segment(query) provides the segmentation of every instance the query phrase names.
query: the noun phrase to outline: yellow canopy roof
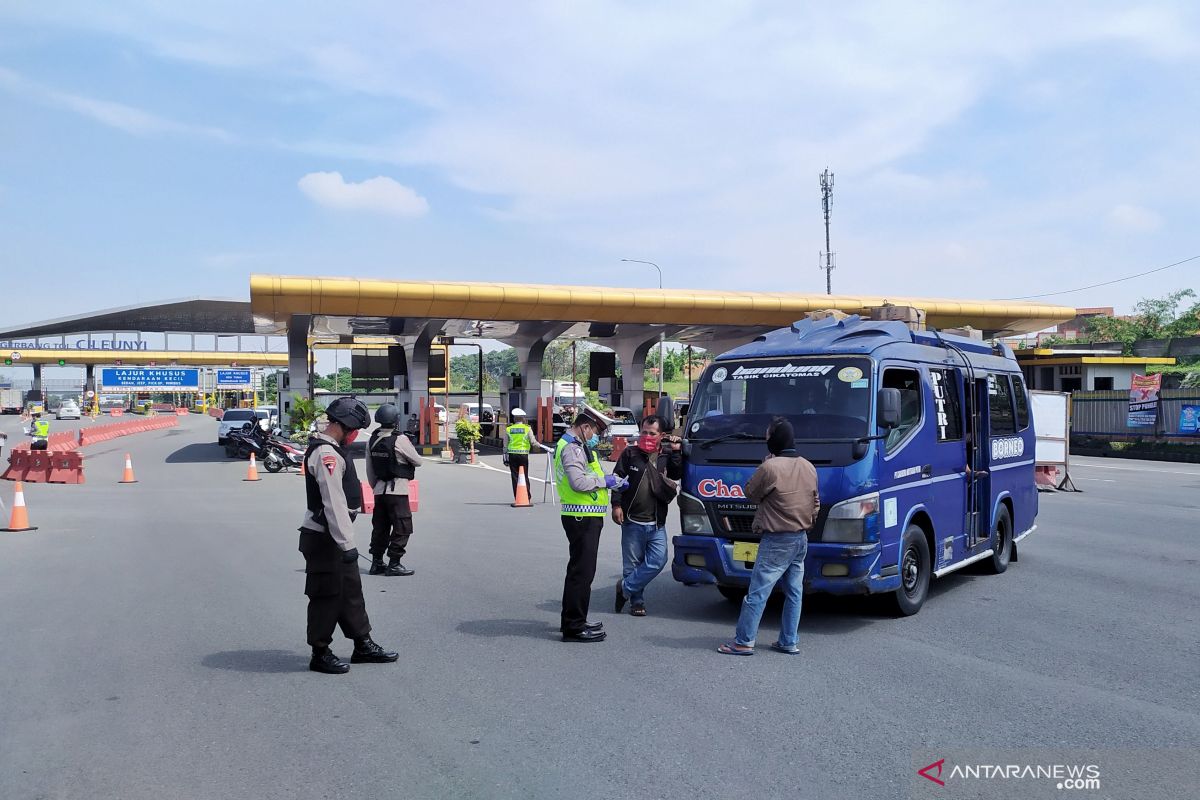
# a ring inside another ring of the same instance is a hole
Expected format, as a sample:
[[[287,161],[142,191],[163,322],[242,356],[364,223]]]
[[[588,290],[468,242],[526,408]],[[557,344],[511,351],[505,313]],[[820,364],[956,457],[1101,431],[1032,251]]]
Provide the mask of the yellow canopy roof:
[[[852,314],[886,303],[913,306],[925,310],[928,324],[940,328],[968,326],[998,334],[1035,332],[1076,316],[1072,307],[1008,301],[939,299],[878,295],[829,296],[818,294],[670,289],[649,289],[497,283],[365,280],[355,279],[251,275],[251,309],[258,332],[284,332],[292,314],[330,316],[661,324],[677,325],[782,327],[811,312],[831,308]]]

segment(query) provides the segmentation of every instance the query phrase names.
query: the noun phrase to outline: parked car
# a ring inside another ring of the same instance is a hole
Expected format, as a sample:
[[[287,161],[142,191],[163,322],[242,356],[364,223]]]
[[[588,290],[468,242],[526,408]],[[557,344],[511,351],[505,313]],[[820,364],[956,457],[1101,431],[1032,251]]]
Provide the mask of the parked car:
[[[482,407],[482,413],[480,413],[480,408],[478,403],[466,403],[471,422],[480,423],[481,432],[483,436],[492,436],[495,425],[495,413],[494,409],[490,404],[484,403]]]
[[[632,438],[636,439],[639,434],[639,427],[633,411],[627,407],[614,406],[608,414],[614,421],[608,432],[608,438],[613,441],[619,438]]]
[[[269,409],[261,408],[256,409],[227,409],[218,421],[217,438],[217,444],[224,446],[231,430],[239,429],[247,422],[270,419]]]
[[[73,400],[65,400],[60,403],[56,413],[56,419],[60,420],[67,419],[73,419],[78,420],[81,416],[81,410],[77,402]]]

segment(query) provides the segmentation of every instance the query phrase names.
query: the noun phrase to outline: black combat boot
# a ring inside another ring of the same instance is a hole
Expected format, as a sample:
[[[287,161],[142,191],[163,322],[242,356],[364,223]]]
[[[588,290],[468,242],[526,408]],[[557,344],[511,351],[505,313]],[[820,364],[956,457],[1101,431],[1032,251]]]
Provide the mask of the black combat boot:
[[[351,657],[351,663],[386,663],[395,662],[398,658],[398,652],[386,651],[368,636],[357,640]]]
[[[351,666],[340,659],[327,648],[319,650],[315,648],[308,668],[312,671],[328,674],[344,674],[349,672]]]
[[[389,563],[384,574],[387,576],[409,576],[414,574],[414,570],[407,568],[397,559],[390,559]]]
[[[369,571],[369,575],[376,575],[385,574],[385,567],[382,556],[373,556]]]

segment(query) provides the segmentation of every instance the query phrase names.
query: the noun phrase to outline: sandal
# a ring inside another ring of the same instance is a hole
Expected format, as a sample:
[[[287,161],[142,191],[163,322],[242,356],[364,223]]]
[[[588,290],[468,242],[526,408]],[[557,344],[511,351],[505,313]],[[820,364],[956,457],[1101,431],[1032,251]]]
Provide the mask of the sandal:
[[[741,646],[734,643],[727,643],[721,645],[717,648],[717,652],[728,655],[743,656],[752,656],[755,652],[753,647],[741,649]]]
[[[637,604],[632,607],[630,613],[632,616],[643,617],[647,615],[646,607],[641,604]]]
[[[791,649],[785,648],[777,641],[770,645],[771,649],[784,654],[791,655],[800,655],[800,651],[798,647]]]

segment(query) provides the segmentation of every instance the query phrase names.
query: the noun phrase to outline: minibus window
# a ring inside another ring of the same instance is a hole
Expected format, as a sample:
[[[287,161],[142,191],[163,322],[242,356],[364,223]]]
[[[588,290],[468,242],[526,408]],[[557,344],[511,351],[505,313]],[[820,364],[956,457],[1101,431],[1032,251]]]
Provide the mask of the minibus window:
[[[938,440],[942,442],[962,439],[963,434],[963,426],[961,402],[956,371],[931,369],[930,374],[937,420]]]
[[[1022,431],[1029,427],[1029,410],[1026,389],[1021,377],[1012,375],[1016,415],[1017,429]]]
[[[988,383],[990,432],[992,436],[1002,436],[1011,435],[1016,432],[1011,391],[1008,376],[989,374],[987,379]]]
[[[920,421],[922,407],[920,374],[914,369],[893,368],[885,370],[881,386],[885,388],[895,388],[901,392],[901,415],[900,424],[889,432],[886,442],[886,450],[890,452],[898,448]]]

